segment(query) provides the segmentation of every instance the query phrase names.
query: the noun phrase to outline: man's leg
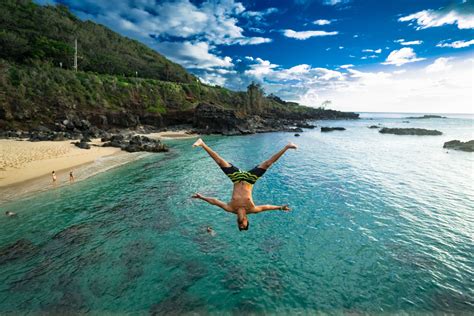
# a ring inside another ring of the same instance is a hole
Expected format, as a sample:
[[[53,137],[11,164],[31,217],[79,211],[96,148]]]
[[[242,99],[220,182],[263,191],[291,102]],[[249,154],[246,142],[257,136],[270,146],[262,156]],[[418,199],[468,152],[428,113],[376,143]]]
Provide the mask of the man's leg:
[[[267,169],[274,163],[289,149],[297,149],[297,145],[294,145],[296,144],[289,142],[285,147],[270,158],[262,163],[257,167],[265,170]]]
[[[215,152],[208,146],[207,146],[201,138],[199,138],[193,145],[193,147],[202,147],[217,164],[222,168],[227,168],[231,167],[231,164],[226,161]]]

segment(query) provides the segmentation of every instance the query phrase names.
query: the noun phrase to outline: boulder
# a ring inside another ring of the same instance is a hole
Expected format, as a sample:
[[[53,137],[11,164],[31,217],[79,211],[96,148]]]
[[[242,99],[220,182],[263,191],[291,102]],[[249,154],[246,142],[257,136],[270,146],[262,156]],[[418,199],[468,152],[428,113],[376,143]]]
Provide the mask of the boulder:
[[[301,134],[297,133],[293,135],[296,137],[299,137],[300,135]]]
[[[81,140],[80,142],[74,142],[74,144],[75,146],[80,148],[83,149],[89,149],[91,148],[90,144]]]
[[[474,152],[474,140],[471,140],[466,142],[462,142],[458,140],[453,140],[444,143],[443,148],[457,150],[469,152]]]
[[[346,130],[345,128],[341,127],[321,127],[321,132],[325,132],[338,131],[342,131]]]
[[[377,125],[376,125],[372,125],[368,127],[371,129],[377,129],[381,127]]]
[[[436,130],[432,130],[417,128],[383,128],[378,132],[384,134],[406,135],[430,136],[433,136],[442,135],[442,132]]]

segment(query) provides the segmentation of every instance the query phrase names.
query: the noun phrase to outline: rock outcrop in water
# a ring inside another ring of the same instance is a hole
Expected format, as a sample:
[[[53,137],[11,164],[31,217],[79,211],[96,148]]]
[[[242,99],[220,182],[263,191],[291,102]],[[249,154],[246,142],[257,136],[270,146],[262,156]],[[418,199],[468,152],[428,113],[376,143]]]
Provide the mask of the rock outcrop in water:
[[[372,125],[368,127],[371,129],[375,129],[382,128],[380,126],[376,125]]]
[[[384,134],[406,135],[430,136],[433,136],[442,135],[442,132],[436,130],[432,130],[417,128],[383,128],[378,132]]]
[[[424,116],[414,117],[406,117],[406,119],[427,119],[440,118],[444,119],[448,117],[446,117],[437,115],[422,115]]]
[[[345,128],[341,127],[321,127],[321,132],[325,132],[338,131],[342,131],[346,130]]]
[[[469,152],[474,152],[474,140],[471,140],[466,142],[462,142],[458,140],[453,140],[444,143],[443,148],[457,150]]]

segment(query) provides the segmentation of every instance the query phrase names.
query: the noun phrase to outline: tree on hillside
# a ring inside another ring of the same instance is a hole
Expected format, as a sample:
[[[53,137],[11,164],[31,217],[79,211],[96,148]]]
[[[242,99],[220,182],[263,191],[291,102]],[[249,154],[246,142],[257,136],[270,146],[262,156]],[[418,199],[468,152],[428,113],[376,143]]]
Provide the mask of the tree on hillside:
[[[263,111],[264,105],[264,100],[265,94],[263,89],[259,83],[252,82],[247,88],[247,101],[246,112],[249,113],[259,113]]]

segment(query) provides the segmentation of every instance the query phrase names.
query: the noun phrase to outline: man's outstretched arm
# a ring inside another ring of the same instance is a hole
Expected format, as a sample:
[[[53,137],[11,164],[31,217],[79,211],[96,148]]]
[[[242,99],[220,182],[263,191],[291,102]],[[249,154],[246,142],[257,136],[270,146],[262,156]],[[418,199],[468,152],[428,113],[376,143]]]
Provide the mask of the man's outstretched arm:
[[[210,204],[217,206],[225,210],[225,211],[232,212],[232,208],[227,204],[219,200],[214,198],[206,197],[198,193],[195,194],[191,197],[193,198],[200,199],[205,201]]]
[[[283,205],[279,206],[275,205],[259,205],[261,206],[256,206],[253,212],[253,213],[257,213],[265,211],[276,210],[289,211],[291,210],[288,205]]]

